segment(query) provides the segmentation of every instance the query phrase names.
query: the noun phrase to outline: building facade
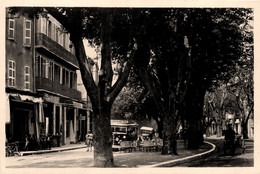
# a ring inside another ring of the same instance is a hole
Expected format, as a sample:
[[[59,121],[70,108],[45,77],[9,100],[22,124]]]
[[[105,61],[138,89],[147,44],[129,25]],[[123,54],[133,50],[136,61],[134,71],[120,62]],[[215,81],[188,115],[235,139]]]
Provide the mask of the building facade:
[[[87,106],[86,101],[82,101],[81,93],[77,88],[77,75],[76,70],[79,69],[76,58],[74,54],[74,48],[70,41],[69,36],[58,21],[50,15],[46,16],[40,15],[36,18],[30,18],[25,14],[18,14],[13,15],[9,14],[7,7],[6,12],[6,106],[6,140],[19,142],[19,149],[23,150],[26,136],[29,135],[38,140],[43,136],[51,136],[53,140],[53,146],[58,146],[72,143],[76,143],[84,137],[88,129],[89,117],[87,117]]]

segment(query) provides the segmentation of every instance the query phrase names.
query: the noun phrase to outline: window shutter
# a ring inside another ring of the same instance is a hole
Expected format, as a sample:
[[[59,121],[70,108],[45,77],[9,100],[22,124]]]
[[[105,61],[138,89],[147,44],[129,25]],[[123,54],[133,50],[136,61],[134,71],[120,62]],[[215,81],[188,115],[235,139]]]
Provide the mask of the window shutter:
[[[30,46],[31,44],[31,21],[29,20],[25,20],[24,31],[24,45],[26,46]]]
[[[13,19],[9,19],[8,22],[8,38],[10,39],[14,39],[15,33],[15,20]]]

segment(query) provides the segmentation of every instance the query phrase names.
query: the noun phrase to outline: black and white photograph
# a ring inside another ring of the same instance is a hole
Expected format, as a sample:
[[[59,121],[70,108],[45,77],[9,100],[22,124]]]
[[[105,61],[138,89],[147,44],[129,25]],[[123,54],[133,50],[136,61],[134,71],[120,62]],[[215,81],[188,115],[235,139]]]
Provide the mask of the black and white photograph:
[[[259,1],[233,1],[229,4],[220,0],[220,6],[209,4],[199,6],[195,4],[187,5],[175,5],[172,1],[150,4],[139,1],[134,3],[116,3],[111,0],[111,6],[82,1],[82,6],[73,2],[63,4],[59,1],[50,3],[5,3],[1,6],[2,50],[1,72],[1,109],[2,113],[1,122],[1,173],[69,173],[77,171],[81,173],[96,172],[99,168],[103,172],[116,173],[189,173],[195,171],[217,173],[221,171],[227,173],[260,173],[256,170],[259,152],[256,147],[255,118],[257,107],[254,103],[258,95],[254,89],[257,84],[255,68],[259,65],[256,54],[257,48],[256,20],[258,12],[256,7]]]

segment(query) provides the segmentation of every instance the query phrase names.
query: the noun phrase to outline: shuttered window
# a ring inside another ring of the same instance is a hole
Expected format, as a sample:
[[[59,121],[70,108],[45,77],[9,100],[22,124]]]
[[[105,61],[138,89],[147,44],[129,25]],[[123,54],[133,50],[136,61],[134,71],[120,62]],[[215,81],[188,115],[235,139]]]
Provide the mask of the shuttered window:
[[[25,70],[24,74],[25,80],[24,79],[25,84],[25,88],[26,90],[30,90],[30,67],[29,66],[25,66],[25,68],[24,72]]]
[[[31,21],[29,20],[25,20],[24,31],[24,45],[26,46],[30,46],[31,44]]]
[[[8,38],[10,39],[14,39],[15,33],[15,20],[13,19],[9,19],[8,22]]]
[[[15,75],[16,71],[15,73],[16,67],[15,62],[11,60],[9,60],[8,63],[8,86],[11,87],[15,87],[15,82],[16,80],[15,81],[16,73]]]

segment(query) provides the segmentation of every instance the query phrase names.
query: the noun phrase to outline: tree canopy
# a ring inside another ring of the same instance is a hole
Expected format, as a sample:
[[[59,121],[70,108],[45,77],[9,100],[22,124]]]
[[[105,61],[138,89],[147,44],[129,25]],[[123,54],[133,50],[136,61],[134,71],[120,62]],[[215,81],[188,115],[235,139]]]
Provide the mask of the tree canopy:
[[[176,137],[177,125],[184,117],[190,120],[191,133],[196,132],[203,114],[203,104],[205,91],[220,81],[225,81],[229,80],[238,60],[244,60],[248,58],[245,54],[245,42],[252,43],[252,35],[246,31],[247,24],[252,17],[252,9],[238,8],[58,8],[46,7],[47,11],[59,21],[70,34],[73,43],[75,47],[76,55],[80,68],[83,81],[91,100],[94,113],[94,137],[96,166],[112,166],[113,164],[110,118],[111,106],[126,83],[134,63],[134,70],[148,91],[158,110],[159,120],[158,124],[162,125],[164,144],[162,154],[177,154]],[[102,59],[99,74],[99,84],[95,84],[88,66],[88,61],[82,41],[85,37],[92,43],[100,46]],[[119,63],[118,80],[112,85],[113,74],[112,63]]]

